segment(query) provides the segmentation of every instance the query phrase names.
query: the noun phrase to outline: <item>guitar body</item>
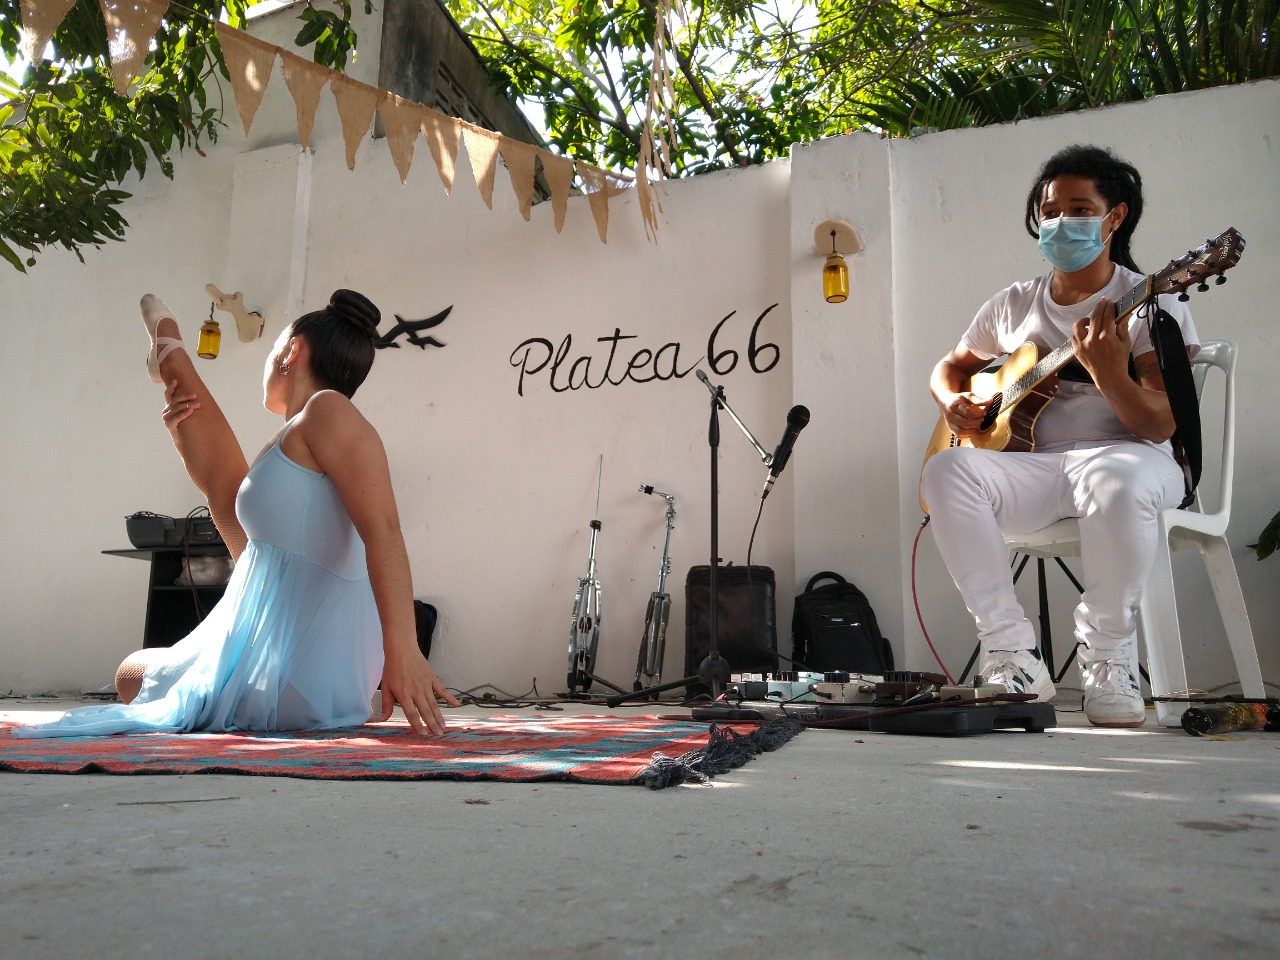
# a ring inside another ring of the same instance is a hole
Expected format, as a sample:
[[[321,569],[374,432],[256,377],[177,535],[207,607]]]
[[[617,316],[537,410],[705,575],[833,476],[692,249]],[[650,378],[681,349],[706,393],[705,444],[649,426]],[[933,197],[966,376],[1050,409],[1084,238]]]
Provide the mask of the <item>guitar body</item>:
[[[1056,393],[1058,382],[1057,373],[1050,373],[1037,382],[1030,384],[1019,401],[1011,406],[1004,406],[1002,399],[1009,385],[1029,374],[1041,358],[1041,351],[1035,343],[1027,342],[1013,352],[998,371],[975,374],[971,379],[970,392],[983,399],[999,397],[989,410],[988,416],[979,432],[971,437],[959,438],[954,435],[945,419],[940,417],[931,436],[921,470],[932,456],[950,447],[961,446],[997,451],[1027,452],[1035,449],[1034,430],[1036,421]],[[920,504],[925,513],[930,512],[921,491]]]

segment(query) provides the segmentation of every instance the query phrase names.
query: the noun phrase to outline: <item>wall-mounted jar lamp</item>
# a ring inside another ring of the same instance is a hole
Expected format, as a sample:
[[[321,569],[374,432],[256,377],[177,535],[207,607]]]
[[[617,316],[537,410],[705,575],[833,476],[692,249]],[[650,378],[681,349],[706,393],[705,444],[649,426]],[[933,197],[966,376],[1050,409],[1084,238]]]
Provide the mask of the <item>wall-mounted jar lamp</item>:
[[[221,336],[220,325],[214,318],[214,304],[211,303],[209,319],[203,324],[199,335],[197,351],[199,357],[206,359],[216,359],[219,352]]]
[[[826,257],[822,275],[824,300],[829,303],[840,303],[845,301],[849,294],[849,281],[848,268],[843,255],[857,253],[863,248],[854,227],[845,221],[829,220],[821,223],[815,228],[814,239],[817,250]]]

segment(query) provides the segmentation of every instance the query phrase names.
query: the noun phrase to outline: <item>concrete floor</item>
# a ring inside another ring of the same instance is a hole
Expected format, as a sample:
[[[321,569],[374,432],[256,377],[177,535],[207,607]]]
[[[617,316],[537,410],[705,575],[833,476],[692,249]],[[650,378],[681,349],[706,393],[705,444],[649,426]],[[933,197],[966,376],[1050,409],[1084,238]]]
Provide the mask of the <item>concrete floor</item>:
[[[1280,881],[1271,858],[1280,854],[1280,735],[1257,732],[1204,740],[1149,724],[1141,730],[1100,732],[1060,705],[1059,726],[1043,734],[1006,732],[953,739],[814,729],[707,786],[661,790],[561,784],[328,782],[269,777],[0,775],[0,956],[4,958],[380,958],[840,958],[1262,958],[1280,945]],[[17,719],[65,705],[3,700],[0,719]],[[651,706],[613,712],[674,712]]]

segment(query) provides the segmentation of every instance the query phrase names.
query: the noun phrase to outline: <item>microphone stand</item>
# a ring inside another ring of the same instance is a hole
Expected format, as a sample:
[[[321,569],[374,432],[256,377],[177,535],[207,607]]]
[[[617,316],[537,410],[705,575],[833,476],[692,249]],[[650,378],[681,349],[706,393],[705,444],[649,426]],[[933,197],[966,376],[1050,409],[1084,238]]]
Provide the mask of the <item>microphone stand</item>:
[[[700,368],[695,373],[711,393],[708,439],[710,459],[710,548],[709,581],[710,598],[709,609],[709,654],[702,662],[697,674],[664,684],[606,699],[606,706],[614,707],[631,700],[654,695],[699,681],[710,689],[713,703],[719,699],[731,674],[729,664],[718,652],[718,569],[720,561],[718,554],[718,455],[720,436],[718,412],[724,409],[742,431],[760,456],[766,466],[772,466],[773,456],[764,449],[725,400],[723,387],[712,384]]]

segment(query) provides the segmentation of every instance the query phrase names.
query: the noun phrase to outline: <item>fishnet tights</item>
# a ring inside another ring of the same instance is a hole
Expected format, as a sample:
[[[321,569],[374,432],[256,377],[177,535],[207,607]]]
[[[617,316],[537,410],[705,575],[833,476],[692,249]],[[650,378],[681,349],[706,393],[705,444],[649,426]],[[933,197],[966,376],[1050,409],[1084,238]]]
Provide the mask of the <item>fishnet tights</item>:
[[[161,374],[166,384],[177,381],[176,396],[194,394],[199,407],[170,433],[192,481],[205,497],[212,517],[233,559],[238,559],[247,544],[247,537],[235,514],[235,498],[248,470],[247,462],[230,426],[223,413],[199,375],[191,358],[183,347],[170,352],[160,364]]]

